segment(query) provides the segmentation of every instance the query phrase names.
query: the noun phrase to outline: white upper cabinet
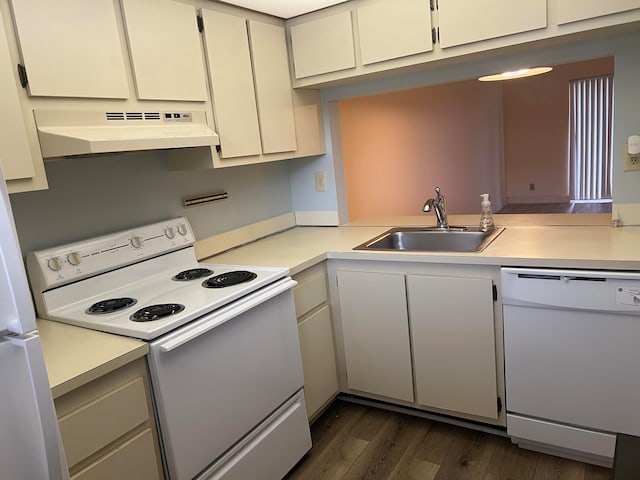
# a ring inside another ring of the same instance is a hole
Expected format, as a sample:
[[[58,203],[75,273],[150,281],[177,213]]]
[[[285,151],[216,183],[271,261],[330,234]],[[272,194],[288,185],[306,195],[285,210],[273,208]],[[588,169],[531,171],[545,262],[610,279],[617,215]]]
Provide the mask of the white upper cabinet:
[[[35,173],[30,150],[25,124],[14,75],[14,68],[10,56],[3,23],[0,17],[0,102],[3,111],[0,117],[0,161],[6,181],[33,177]]]
[[[605,1],[601,0],[557,0],[557,18],[558,24],[564,24],[596,17],[627,11],[640,8],[640,0],[609,0]]]
[[[547,0],[522,0],[518,1],[508,0],[481,1],[475,0],[439,0],[438,5],[439,33],[440,45],[444,48],[471,43],[544,28],[547,26]]]
[[[196,12],[194,6],[167,0],[121,0],[137,95],[138,99],[151,100],[207,101],[206,79],[202,56],[202,49],[197,24]]]
[[[315,75],[348,69],[356,67],[351,12],[347,11],[307,21],[290,27],[293,61],[296,78],[303,78]]]
[[[262,153],[266,154],[297,150],[296,135],[292,101],[292,89],[286,45],[286,40],[284,27],[257,21],[249,20],[249,34],[253,63],[255,86],[262,143]]]
[[[12,7],[21,55],[27,71],[29,94],[33,96],[106,98],[129,98],[129,90],[122,48],[113,0],[12,0]]]
[[[220,138],[221,158],[230,158],[296,151],[296,141],[292,99],[292,90],[287,57],[284,27],[251,20],[247,22],[244,17],[203,8],[202,13],[205,46],[216,125]]]
[[[244,18],[215,11],[201,10],[204,26],[204,36],[211,84],[212,98],[217,129],[221,144],[221,155],[226,158],[261,154],[261,144],[256,101],[246,23]]]
[[[356,11],[362,64],[367,65],[383,61],[431,51],[433,50],[431,31],[432,27],[429,0],[394,0],[375,3],[359,7]]]

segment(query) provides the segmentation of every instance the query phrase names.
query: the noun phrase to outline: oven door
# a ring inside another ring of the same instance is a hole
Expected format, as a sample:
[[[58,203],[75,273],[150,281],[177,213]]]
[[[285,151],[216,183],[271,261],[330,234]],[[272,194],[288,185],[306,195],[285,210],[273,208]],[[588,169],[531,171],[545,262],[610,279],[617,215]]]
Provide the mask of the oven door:
[[[160,430],[168,473],[171,479],[191,479],[204,470],[255,428],[303,387],[303,379],[292,289],[296,282],[288,278],[266,287],[150,343],[149,362]],[[305,413],[304,422],[297,422],[297,428],[309,439],[308,426]],[[310,441],[300,456],[310,447]],[[294,462],[283,471],[293,466]]]

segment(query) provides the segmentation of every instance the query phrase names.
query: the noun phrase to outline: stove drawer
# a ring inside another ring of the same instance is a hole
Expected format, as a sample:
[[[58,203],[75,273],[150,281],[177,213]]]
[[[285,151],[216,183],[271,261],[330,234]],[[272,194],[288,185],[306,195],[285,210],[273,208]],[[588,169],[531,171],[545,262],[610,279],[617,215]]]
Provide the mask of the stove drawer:
[[[294,283],[289,281],[288,288],[275,285],[232,304],[151,343],[149,360],[160,426],[170,478],[175,479],[190,479],[213,463],[226,451],[251,431],[303,386],[303,379],[293,297],[290,289]],[[222,323],[217,322],[221,318],[227,319]]]
[[[311,439],[309,434],[304,395],[302,391],[289,400],[250,434],[240,442],[211,468],[198,477],[198,480],[244,480],[248,479],[277,480],[283,478],[286,474],[311,447]],[[273,458],[280,458],[278,462],[272,461]]]

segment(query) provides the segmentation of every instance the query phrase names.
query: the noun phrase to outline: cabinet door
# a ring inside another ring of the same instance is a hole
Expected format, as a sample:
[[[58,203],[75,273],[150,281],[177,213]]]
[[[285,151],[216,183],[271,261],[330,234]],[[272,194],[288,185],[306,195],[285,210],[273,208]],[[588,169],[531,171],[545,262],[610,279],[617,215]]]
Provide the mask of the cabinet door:
[[[496,0],[489,2],[482,2],[475,0],[440,0],[438,4],[439,30],[440,45],[445,48],[543,28],[547,27],[546,0]]]
[[[286,45],[285,27],[249,20],[249,34],[255,83],[255,89],[258,107],[258,114],[263,154],[276,153],[296,150],[296,138],[292,99],[292,89]]]
[[[557,0],[557,21],[559,25],[577,21],[640,8],[640,0],[609,0],[605,1],[599,0]]]
[[[35,172],[21,106],[19,99],[13,65],[10,56],[3,22],[0,17],[0,102],[3,111],[0,117],[0,160],[5,180],[10,180],[34,177]]]
[[[340,312],[348,388],[409,402],[413,402],[413,387],[404,275],[396,274],[349,271],[337,271]]]
[[[129,98],[129,91],[123,56],[123,46],[120,38],[113,0],[12,0],[12,7],[22,58],[25,64],[29,81],[29,92],[31,96],[109,98]]]
[[[355,67],[355,58],[351,12],[347,11],[325,17],[315,19],[291,26],[290,30],[295,77],[299,79],[315,75],[343,70]]]
[[[332,399],[338,393],[338,387],[334,345],[330,314],[328,305],[324,307],[303,320],[298,326],[302,359],[306,405],[309,418],[313,417],[315,413]]]
[[[429,0],[386,0],[361,7],[357,9],[357,18],[362,64],[367,65],[378,62],[420,53],[428,52],[433,50],[431,34],[431,16]]]
[[[492,279],[424,276],[408,275],[407,280],[407,293],[414,363],[417,401],[420,405],[494,419],[498,418],[497,403],[497,382],[492,283]]]
[[[252,155],[259,155],[262,151],[251,60],[246,22],[244,18],[215,11],[202,9],[202,14],[204,25],[204,37],[216,124],[220,140],[223,158],[229,158]]]
[[[145,100],[207,101],[206,80],[202,55],[202,48],[196,20],[196,12],[193,6],[168,0],[121,0],[137,94],[137,98]]]

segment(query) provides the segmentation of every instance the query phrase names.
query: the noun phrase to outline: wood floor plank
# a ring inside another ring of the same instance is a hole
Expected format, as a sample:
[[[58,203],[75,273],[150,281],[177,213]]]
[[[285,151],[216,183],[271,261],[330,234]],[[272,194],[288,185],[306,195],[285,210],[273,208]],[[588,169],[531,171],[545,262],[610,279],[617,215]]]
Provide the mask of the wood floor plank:
[[[421,418],[419,424],[420,428],[416,431],[408,446],[389,476],[389,480],[433,480],[438,472],[440,465],[424,460],[423,450],[426,439],[435,423],[433,421]]]
[[[585,469],[585,473],[584,480],[614,480],[614,475],[612,470],[608,468],[591,465],[587,465]],[[640,479],[640,472],[638,472],[638,476]]]
[[[312,426],[313,448],[285,478],[289,480],[613,480],[612,470],[526,450],[514,445],[508,438],[426,419],[337,400]]]
[[[401,414],[385,412],[387,419],[371,440],[368,447],[347,472],[343,478],[345,480],[358,480],[362,479],[373,480],[384,480],[388,478],[411,443],[412,439],[416,437],[419,431],[424,428],[419,418],[412,418]]]
[[[535,470],[538,454],[518,447],[505,438],[504,441],[499,442],[493,453],[483,480],[532,480]]]
[[[533,478],[535,480],[584,480],[585,472],[585,464],[548,455],[540,455],[537,460],[535,471]]]
[[[392,472],[388,478],[390,480],[435,480],[437,474],[439,470],[439,465],[434,464],[421,460],[412,458],[407,461],[400,462]]]
[[[440,471],[435,480],[476,480],[481,478],[486,472],[493,456],[494,452],[505,439],[504,438],[474,430],[464,429],[456,429],[456,435],[457,439],[453,442],[450,450],[440,467]]]

